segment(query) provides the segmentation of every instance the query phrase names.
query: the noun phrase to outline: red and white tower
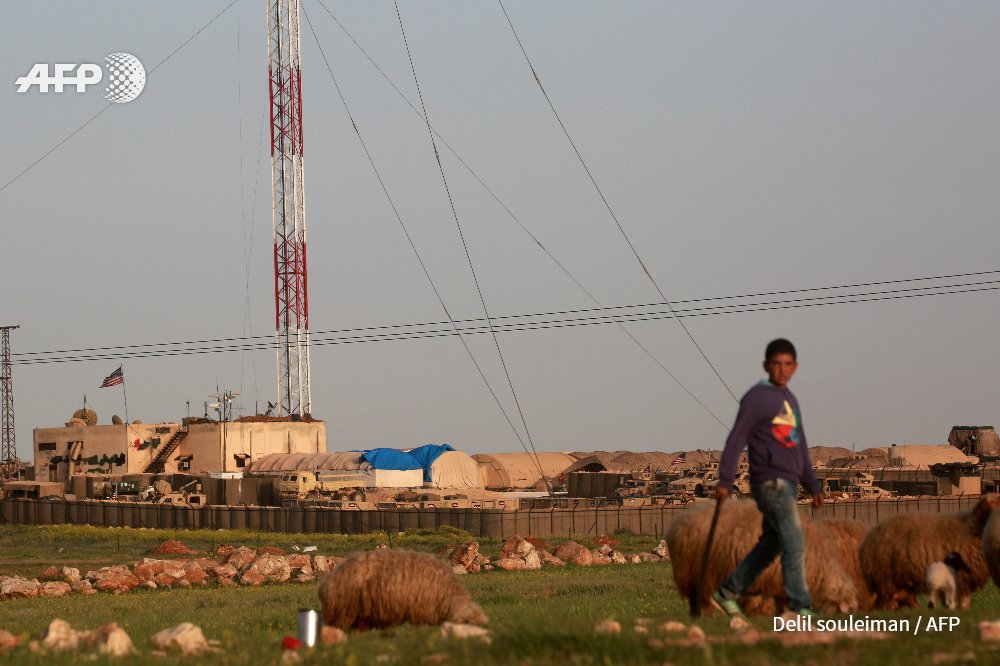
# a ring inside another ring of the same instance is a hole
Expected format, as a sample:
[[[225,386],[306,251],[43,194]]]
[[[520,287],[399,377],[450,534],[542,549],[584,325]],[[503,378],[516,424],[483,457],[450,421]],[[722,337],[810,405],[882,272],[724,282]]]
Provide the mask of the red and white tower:
[[[304,191],[302,113],[298,0],[268,0],[269,102],[271,137],[277,361],[280,415],[303,415],[311,411],[306,233]]]

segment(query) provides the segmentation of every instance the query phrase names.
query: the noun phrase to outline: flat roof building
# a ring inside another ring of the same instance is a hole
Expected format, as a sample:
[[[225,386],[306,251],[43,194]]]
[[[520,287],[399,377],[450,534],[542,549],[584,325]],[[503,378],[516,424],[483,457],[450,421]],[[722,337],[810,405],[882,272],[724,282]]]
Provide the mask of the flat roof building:
[[[320,453],[326,451],[326,422],[316,420],[300,421],[252,417],[231,422],[197,421],[183,423],[87,425],[77,419],[64,427],[34,429],[33,436],[35,478],[40,481],[65,482],[74,476],[83,474],[190,473],[242,472],[261,457],[276,453]]]

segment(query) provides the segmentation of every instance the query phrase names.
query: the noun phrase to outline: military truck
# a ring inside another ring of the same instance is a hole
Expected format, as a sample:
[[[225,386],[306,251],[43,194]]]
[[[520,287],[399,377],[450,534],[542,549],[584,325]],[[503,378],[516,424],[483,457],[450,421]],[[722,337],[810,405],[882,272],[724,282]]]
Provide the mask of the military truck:
[[[677,498],[700,497],[705,497],[707,485],[711,482],[714,482],[712,487],[718,483],[718,471],[714,469],[696,469],[687,470],[684,475],[677,479],[668,483],[669,494]]]
[[[153,500],[154,504],[159,504],[194,507],[202,507],[206,505],[207,501],[206,495],[202,493],[202,487],[200,481],[193,481],[186,484],[177,490],[156,496]]]
[[[624,485],[615,490],[614,496],[627,498],[657,496],[664,496],[670,494],[669,482],[662,480],[646,478],[636,478],[626,480]]]
[[[751,493],[750,486],[750,478],[749,471],[741,471],[736,474],[730,495],[730,499],[737,500],[744,496],[749,497]],[[717,476],[705,482],[704,487],[704,495],[709,496],[713,495],[719,481]]]
[[[851,499],[872,500],[889,498],[893,496],[892,492],[874,485],[874,475],[864,472],[851,470],[841,477],[828,477],[823,480],[824,493],[827,499]]]
[[[319,500],[319,499],[336,500],[366,501],[366,475],[358,472],[348,472],[296,471],[283,474],[278,485],[279,498],[284,501]]]
[[[874,476],[867,473],[859,473],[856,483],[852,485],[848,485],[844,490],[844,494],[849,498],[863,500],[873,500],[886,499],[893,496],[892,492],[874,485]]]

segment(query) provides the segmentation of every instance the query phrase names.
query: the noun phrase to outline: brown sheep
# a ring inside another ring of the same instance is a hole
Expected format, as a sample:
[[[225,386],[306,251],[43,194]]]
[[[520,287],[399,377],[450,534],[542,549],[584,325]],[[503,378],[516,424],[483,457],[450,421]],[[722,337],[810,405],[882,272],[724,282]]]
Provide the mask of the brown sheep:
[[[982,542],[982,547],[989,572],[995,584],[1000,586],[1000,511],[995,511],[986,524],[983,531]]]
[[[844,518],[824,518],[817,521],[823,525],[830,531],[840,566],[848,576],[854,582],[859,594],[860,609],[865,610],[873,608],[875,603],[875,595],[866,582],[861,567],[859,551],[869,529],[866,525],[857,520]]]
[[[864,526],[852,520],[815,520],[802,516],[802,523],[806,539],[806,578],[816,607],[826,613],[847,612],[869,608],[871,597],[864,586],[857,560],[857,548],[864,533]],[[708,598],[757,542],[762,532],[762,517],[753,500],[724,502],[703,588],[703,608],[709,609]],[[673,563],[674,579],[680,592],[689,599],[695,593],[713,508],[709,502],[703,506],[684,511],[670,526],[666,536]],[[740,601],[747,614],[777,614],[781,605],[786,605],[779,556],[758,578]]]
[[[952,514],[924,513],[912,513],[895,516],[875,525],[862,544],[860,552],[861,567],[867,584],[876,595],[877,607],[893,610],[901,606],[918,607],[917,595],[925,592],[927,567],[933,562],[943,561],[950,552],[958,552],[969,568],[957,575],[957,589],[961,608],[967,608],[971,599],[971,594],[988,580],[989,575],[981,541],[987,520],[1000,504],[1000,494],[987,494],[970,510]]]
[[[382,549],[352,554],[320,581],[319,592],[325,623],[341,629],[385,628],[406,623],[413,625],[440,624],[444,622],[487,624],[488,618],[478,605],[472,601],[468,592],[452,571],[449,563],[428,554],[392,549]]]

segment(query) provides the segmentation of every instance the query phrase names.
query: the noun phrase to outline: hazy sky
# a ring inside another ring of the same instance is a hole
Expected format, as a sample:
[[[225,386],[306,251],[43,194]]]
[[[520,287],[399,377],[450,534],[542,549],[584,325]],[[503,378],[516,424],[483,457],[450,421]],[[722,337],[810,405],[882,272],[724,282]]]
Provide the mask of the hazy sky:
[[[1000,203],[1000,6],[995,2],[506,2],[505,6],[546,89],[622,226],[669,299],[684,300],[997,270]],[[152,73],[137,101],[111,107],[0,193],[0,324],[21,324],[11,337],[15,353],[260,336],[274,333],[272,239],[264,0],[241,0]],[[737,396],[762,377],[762,348],[772,337],[787,336],[799,346],[801,367],[792,385],[801,400],[809,443],[851,446],[944,442],[952,424],[996,424],[1000,402],[1000,311],[996,290],[971,293],[689,318],[684,323]],[[659,301],[547,106],[496,1],[400,1],[400,7],[430,121],[528,229],[607,307]],[[500,333],[499,341],[537,450],[721,448],[729,424],[737,406],[675,320],[628,323],[629,329],[707,409],[702,408],[615,325]],[[311,322],[314,333],[445,319],[366,160],[303,15],[303,89]],[[522,450],[457,338],[436,338],[362,344],[315,345],[312,353],[313,413],[327,421],[331,450],[447,442],[470,453]],[[151,70],[227,5],[229,0],[161,2],[18,2],[0,25],[1,187],[105,107],[99,86],[85,93],[16,93],[14,82],[36,63],[98,63],[110,52],[129,52]],[[475,318],[483,314],[423,123],[315,0],[304,0],[306,10],[385,184],[454,317]],[[273,350],[13,366],[18,452],[30,458],[32,427],[61,425],[86,397],[104,423],[124,411],[121,388],[97,389],[102,379],[124,362],[129,418],[152,422],[196,414],[217,386],[240,391],[247,414],[277,395]],[[458,215],[492,316],[592,308],[593,302],[556,266],[443,146],[439,146]],[[416,89],[391,1],[323,2],[404,93],[416,103]],[[467,339],[509,412],[516,412],[491,340],[482,334]],[[913,288],[929,281],[868,289]],[[958,280],[991,282],[996,274]]]

